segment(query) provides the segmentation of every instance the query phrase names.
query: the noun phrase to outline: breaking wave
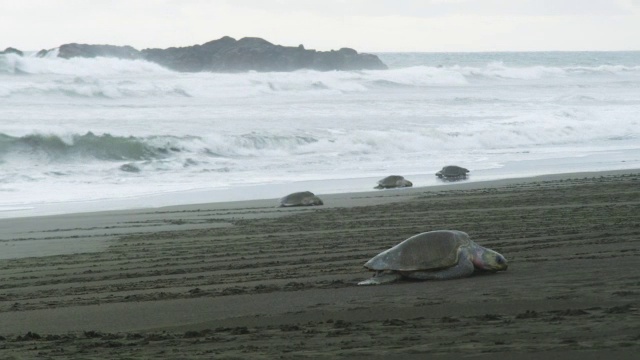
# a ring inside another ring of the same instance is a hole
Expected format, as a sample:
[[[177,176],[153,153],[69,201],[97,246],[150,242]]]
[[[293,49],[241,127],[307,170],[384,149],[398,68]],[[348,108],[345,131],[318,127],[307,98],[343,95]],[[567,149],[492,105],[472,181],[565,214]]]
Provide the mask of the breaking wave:
[[[170,96],[181,97],[191,97],[191,95],[179,85],[165,85],[149,83],[139,83],[125,80],[107,81],[94,78],[76,77],[75,78],[44,83],[24,83],[12,85],[5,84],[5,86],[0,85],[0,97],[23,96],[59,96],[85,98],[101,98],[108,99],[131,98],[162,97]]]
[[[167,135],[143,137],[126,137],[107,134],[98,135],[89,132],[83,135],[75,134],[64,136],[49,134],[32,134],[16,137],[0,133],[0,159],[13,155],[23,155],[40,158],[45,157],[53,161],[69,161],[90,159],[108,161],[139,161],[163,159],[184,154],[195,156],[224,157],[253,157],[273,155],[283,153],[296,152],[299,147],[319,141],[311,136],[292,136],[247,134],[228,136],[209,135],[206,139],[198,136],[186,136],[180,137]]]
[[[61,162],[78,161],[162,161],[166,159],[201,162],[213,159],[264,159],[295,162],[298,157],[324,157],[330,159],[340,158],[351,161],[359,156],[392,157],[410,153],[423,154],[445,153],[453,151],[467,151],[517,148],[521,147],[571,144],[634,136],[637,121],[622,115],[614,122],[608,121],[587,111],[566,109],[562,111],[547,111],[510,117],[468,121],[462,125],[442,123],[436,126],[424,125],[399,129],[352,129],[348,131],[333,131],[329,129],[309,129],[303,132],[282,129],[270,131],[238,133],[194,132],[188,135],[121,136],[88,132],[84,134],[46,134],[38,133],[16,136],[0,133],[0,160],[15,156]]]
[[[75,58],[67,59],[55,57],[51,57],[19,56],[15,54],[7,54],[5,55],[0,55],[0,74],[35,75],[60,75],[83,76],[108,76],[132,74],[169,74],[173,72],[154,63],[142,60],[131,60],[101,57],[91,58]]]
[[[500,61],[494,61],[472,66],[456,64],[444,66],[420,65],[393,68],[388,70],[356,71],[335,71],[323,72],[304,70],[288,73],[264,73],[252,72],[233,74],[207,73],[177,73],[150,62],[139,60],[128,60],[109,58],[77,58],[67,59],[52,57],[41,58],[30,56],[23,57],[13,54],[0,55],[0,75],[4,81],[0,82],[0,97],[25,96],[58,96],[114,99],[175,96],[207,98],[259,96],[264,94],[353,93],[394,88],[424,88],[444,86],[463,86],[472,82],[529,81],[564,78],[577,79],[584,76],[617,79],[628,77],[640,77],[640,65],[555,66],[543,65],[516,66]]]
[[[51,134],[32,134],[19,137],[15,137],[0,133],[0,158],[15,154],[45,156],[52,160],[84,159],[89,158],[101,160],[142,160],[165,157],[172,152],[179,152],[181,148],[175,147],[173,139],[169,137],[153,138],[146,140],[134,137],[127,137],[113,136],[109,134],[97,135],[89,132],[83,135],[60,136]]]

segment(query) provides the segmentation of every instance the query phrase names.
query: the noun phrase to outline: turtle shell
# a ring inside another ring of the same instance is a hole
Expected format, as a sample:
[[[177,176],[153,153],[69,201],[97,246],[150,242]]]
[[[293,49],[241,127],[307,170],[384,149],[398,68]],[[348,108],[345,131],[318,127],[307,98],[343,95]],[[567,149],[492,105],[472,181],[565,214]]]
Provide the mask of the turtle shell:
[[[365,267],[371,270],[382,271],[382,270],[405,271],[411,271],[430,270],[450,267],[457,264],[459,256],[459,248],[469,246],[473,243],[465,232],[453,230],[438,230],[419,234],[409,238],[389,249],[380,253],[365,263]]]
[[[451,166],[446,166],[441,169],[438,173],[440,176],[449,177],[453,177],[466,176],[466,175],[469,171],[468,169],[461,167],[453,165],[449,165]]]
[[[405,180],[404,176],[392,175],[384,178],[378,181],[379,188],[380,187],[384,188],[401,187],[407,187],[412,186],[411,182]]]
[[[298,192],[290,194],[280,199],[281,206],[292,206],[315,205],[323,205],[323,202],[316,196],[312,192],[308,191]]]

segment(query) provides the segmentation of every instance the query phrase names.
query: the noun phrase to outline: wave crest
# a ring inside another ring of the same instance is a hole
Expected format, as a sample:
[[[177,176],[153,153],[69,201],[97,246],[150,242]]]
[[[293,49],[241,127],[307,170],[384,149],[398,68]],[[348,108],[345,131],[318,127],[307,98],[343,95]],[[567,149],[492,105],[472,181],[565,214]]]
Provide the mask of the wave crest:
[[[132,74],[169,74],[173,72],[157,64],[142,60],[131,60],[101,57],[91,58],[82,58],[78,57],[69,59],[54,57],[20,56],[16,54],[8,54],[4,55],[0,55],[0,73],[15,74],[43,75],[47,74],[81,76],[110,76]]]
[[[168,140],[164,145],[155,145],[143,139],[132,137],[113,136],[109,134],[97,135],[90,132],[83,135],[74,134],[66,137],[50,134],[32,134],[19,137],[15,137],[0,133],[0,158],[13,154],[45,156],[52,160],[63,160],[91,158],[101,160],[145,160],[164,157],[173,152],[181,151]]]
[[[457,87],[480,83],[522,83],[548,80],[548,84],[560,78],[579,81],[586,77],[618,81],[623,78],[640,78],[640,66],[635,65],[559,66],[528,65],[516,66],[499,61],[473,66],[454,65],[446,66],[421,65],[383,70],[323,72],[308,70],[285,73],[262,73],[254,72],[229,74],[213,73],[179,73],[168,70],[156,64],[142,60],[128,60],[108,58],[51,58],[23,57],[13,54],[0,55],[0,98],[23,97],[71,97],[117,99],[130,99],[164,97],[191,97],[204,99],[243,98],[279,95],[289,96],[326,95],[335,95],[373,91],[402,91],[408,89],[448,86]]]

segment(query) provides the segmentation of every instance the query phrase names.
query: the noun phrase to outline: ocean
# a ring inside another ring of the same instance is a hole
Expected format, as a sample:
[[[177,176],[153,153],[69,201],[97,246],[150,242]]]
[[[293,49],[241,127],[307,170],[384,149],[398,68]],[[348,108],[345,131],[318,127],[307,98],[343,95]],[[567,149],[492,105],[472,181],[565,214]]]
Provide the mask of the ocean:
[[[377,53],[389,70],[273,73],[178,73],[142,60],[96,59],[0,55],[0,218],[264,198],[278,198],[294,191],[309,190],[318,193],[372,191],[378,179],[392,174],[403,175],[416,186],[445,185],[433,175],[445,165],[454,164],[470,169],[469,182],[560,173],[640,168],[640,52],[517,52],[509,53]]]

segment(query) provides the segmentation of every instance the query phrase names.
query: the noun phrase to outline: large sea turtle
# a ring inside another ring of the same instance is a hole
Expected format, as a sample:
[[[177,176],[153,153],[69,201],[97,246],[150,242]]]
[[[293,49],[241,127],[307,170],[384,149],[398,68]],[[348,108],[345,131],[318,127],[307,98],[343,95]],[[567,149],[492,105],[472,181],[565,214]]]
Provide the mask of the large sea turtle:
[[[436,176],[444,180],[458,180],[463,179],[467,177],[467,173],[469,173],[469,170],[465,168],[453,165],[449,165],[444,167],[436,173]]]
[[[402,176],[395,175],[391,175],[384,178],[378,181],[378,185],[374,188],[377,189],[395,188],[400,187],[412,187],[413,184]]]
[[[318,197],[308,190],[303,192],[298,192],[290,194],[280,199],[280,207],[302,206],[323,205],[323,201]]]
[[[477,244],[470,239],[467,233],[455,230],[439,230],[419,234],[409,238],[389,249],[377,255],[365,263],[364,267],[377,272],[372,278],[358,283],[358,285],[374,285],[392,282],[404,277],[421,280],[441,280],[459,278],[469,276],[477,269],[487,271],[499,271],[507,269],[507,260],[500,254]]]

